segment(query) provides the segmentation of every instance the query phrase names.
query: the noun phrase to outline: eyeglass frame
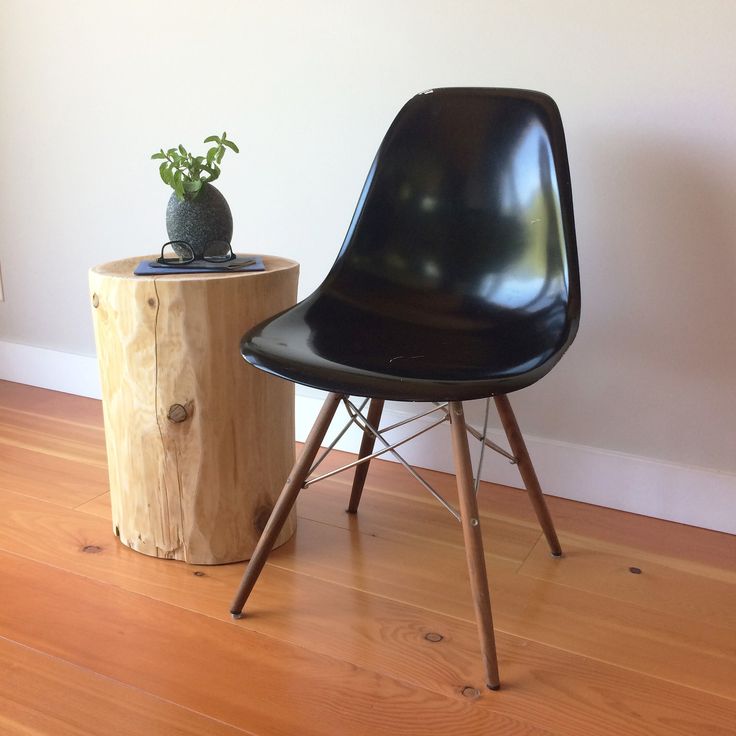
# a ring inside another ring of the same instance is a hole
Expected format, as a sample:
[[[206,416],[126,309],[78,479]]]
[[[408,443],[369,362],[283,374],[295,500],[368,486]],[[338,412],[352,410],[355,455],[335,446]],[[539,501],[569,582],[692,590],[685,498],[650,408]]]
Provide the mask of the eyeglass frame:
[[[154,267],[173,267],[186,265],[199,261],[203,261],[209,263],[226,263],[237,258],[236,254],[233,252],[231,242],[224,240],[216,240],[210,241],[207,245],[214,243],[222,243],[228,245],[228,252],[226,256],[209,256],[204,255],[200,258],[195,257],[194,248],[187,241],[179,240],[172,240],[163,244],[160,257],[150,265]],[[167,246],[172,246],[172,248],[177,245],[185,247],[191,255],[187,258],[169,259],[164,256],[164,251]],[[205,253],[207,247],[205,245]]]

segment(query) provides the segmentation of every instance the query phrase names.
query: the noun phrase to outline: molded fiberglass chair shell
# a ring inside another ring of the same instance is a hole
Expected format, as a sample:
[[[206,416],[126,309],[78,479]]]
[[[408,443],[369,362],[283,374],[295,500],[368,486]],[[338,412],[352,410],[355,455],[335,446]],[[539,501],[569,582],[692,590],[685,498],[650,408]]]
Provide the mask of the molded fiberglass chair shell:
[[[553,368],[575,337],[580,315],[580,291],[570,181],[562,122],[554,100],[540,92],[508,89],[437,89],[415,96],[399,112],[378,150],[336,262],[319,288],[302,302],[252,329],[242,340],[242,356],[255,367],[299,384],[330,392],[250,561],[231,610],[238,618],[300,489],[310,484],[316,454],[339,404],[364,431],[348,512],[356,513],[370,458],[387,451],[401,458],[378,428],[384,401],[438,402],[434,409],[450,425],[458,484],[459,512],[441,499],[462,524],[487,685],[495,690],[499,685],[490,603],[476,498],[478,484],[471,465],[467,432],[517,464],[553,555],[561,555],[559,542],[507,396],[538,381]],[[465,422],[462,401],[489,398],[493,398],[512,450],[507,453]],[[350,396],[370,399],[368,412],[354,403]],[[383,449],[373,453],[376,439]]]

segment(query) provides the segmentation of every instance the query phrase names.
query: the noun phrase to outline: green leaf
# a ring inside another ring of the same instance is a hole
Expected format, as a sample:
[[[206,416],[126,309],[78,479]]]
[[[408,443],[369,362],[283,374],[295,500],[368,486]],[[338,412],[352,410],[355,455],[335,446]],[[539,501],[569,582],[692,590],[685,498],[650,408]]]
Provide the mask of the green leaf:
[[[193,193],[195,194],[199,192],[202,187],[203,183],[201,180],[196,180],[194,181],[190,181],[184,182],[184,188],[187,193]]]
[[[163,182],[167,185],[171,185],[171,179],[168,162],[165,162],[160,165],[159,170],[160,176]]]
[[[168,185],[172,187],[179,199],[193,198],[201,191],[204,183],[215,180],[221,176],[220,166],[226,150],[230,148],[235,154],[240,152],[238,145],[234,142],[227,139],[227,132],[223,131],[221,135],[212,135],[205,138],[204,142],[211,145],[205,155],[196,156],[190,152],[181,144],[166,151],[162,149],[158,152],[151,155],[151,159],[162,161],[159,171],[161,179]]]
[[[173,186],[178,198],[181,200],[184,199],[185,190],[185,186],[182,178],[182,174],[180,171],[176,171],[174,175],[174,179]]]

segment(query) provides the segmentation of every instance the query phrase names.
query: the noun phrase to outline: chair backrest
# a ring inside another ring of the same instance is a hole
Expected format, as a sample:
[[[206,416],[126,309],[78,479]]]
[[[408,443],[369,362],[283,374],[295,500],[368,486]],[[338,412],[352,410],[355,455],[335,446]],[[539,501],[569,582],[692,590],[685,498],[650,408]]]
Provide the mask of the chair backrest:
[[[321,289],[335,297],[399,313],[405,309],[420,319],[449,322],[461,328],[464,321],[476,324],[479,317],[535,316],[550,324],[558,350],[567,347],[574,337],[579,320],[580,296],[571,189],[563,127],[555,102],[544,94],[523,89],[437,89],[415,96],[400,111],[383,140],[370,171],[340,253]]]

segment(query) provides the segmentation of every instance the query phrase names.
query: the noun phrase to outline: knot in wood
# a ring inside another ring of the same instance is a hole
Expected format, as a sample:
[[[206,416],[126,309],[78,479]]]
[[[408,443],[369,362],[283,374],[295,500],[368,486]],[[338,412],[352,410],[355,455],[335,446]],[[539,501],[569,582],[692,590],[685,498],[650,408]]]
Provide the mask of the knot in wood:
[[[175,423],[180,423],[186,420],[189,415],[187,409],[183,405],[179,404],[173,404],[169,409],[167,416],[168,420]]]
[[[92,304],[94,308],[98,308],[99,304],[99,298],[97,294],[93,292],[92,297]]]

